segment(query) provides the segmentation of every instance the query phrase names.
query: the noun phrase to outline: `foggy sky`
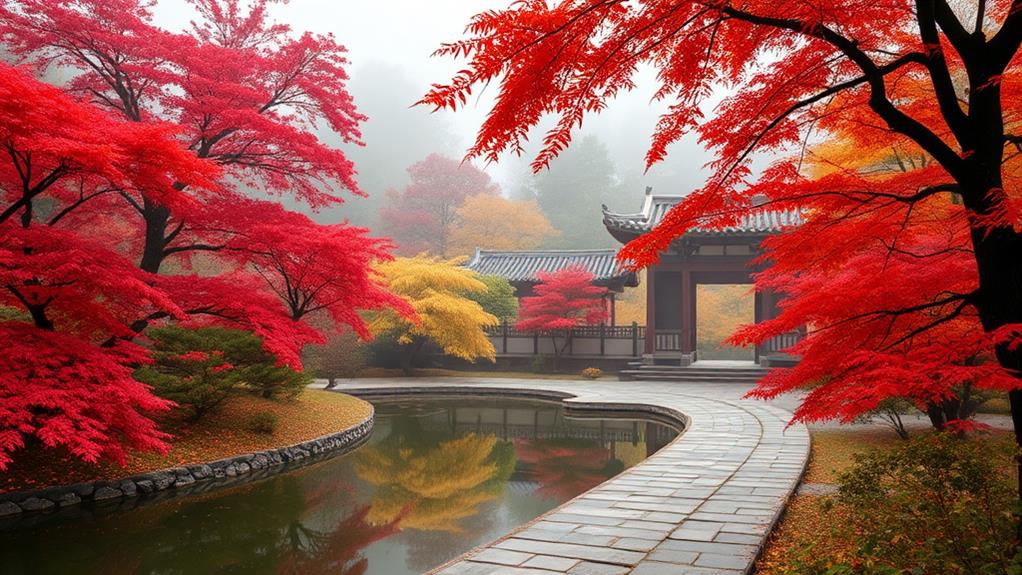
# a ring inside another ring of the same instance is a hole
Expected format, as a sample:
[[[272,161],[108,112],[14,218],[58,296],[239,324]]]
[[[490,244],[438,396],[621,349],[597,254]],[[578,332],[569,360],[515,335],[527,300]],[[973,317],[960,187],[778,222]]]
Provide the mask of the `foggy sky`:
[[[273,20],[290,25],[295,32],[331,33],[349,50],[350,72],[356,75],[360,67],[382,65],[397,67],[406,76],[413,89],[395,100],[411,105],[427,91],[431,83],[447,81],[465,62],[431,57],[431,53],[443,42],[459,39],[471,16],[484,10],[507,7],[508,0],[386,0],[367,1],[346,0],[291,0],[286,4],[272,6]],[[621,96],[600,116],[590,116],[577,136],[595,133],[609,148],[619,173],[630,181],[643,181],[643,157],[658,115],[667,104],[650,104],[650,97],[656,88],[652,71],[645,71],[640,77],[638,90]],[[701,167],[711,158],[692,135],[674,146],[666,162],[654,170],[648,179],[658,181],[657,193],[684,194],[704,183],[706,173]],[[460,156],[471,143],[495,93],[493,87],[456,114],[448,111],[438,113],[453,134],[456,154]],[[171,30],[185,29],[195,13],[185,0],[159,0],[156,11],[156,22]],[[523,164],[528,160],[509,157],[495,165],[481,166],[507,191],[525,170]],[[636,211],[642,192],[640,188],[635,194],[611,207],[619,211]],[[419,107],[411,113],[427,115],[431,110]],[[408,166],[394,166],[393,170],[403,170]],[[654,178],[658,173],[669,177]],[[413,137],[430,137],[426,133]],[[409,111],[394,109],[399,114]]]

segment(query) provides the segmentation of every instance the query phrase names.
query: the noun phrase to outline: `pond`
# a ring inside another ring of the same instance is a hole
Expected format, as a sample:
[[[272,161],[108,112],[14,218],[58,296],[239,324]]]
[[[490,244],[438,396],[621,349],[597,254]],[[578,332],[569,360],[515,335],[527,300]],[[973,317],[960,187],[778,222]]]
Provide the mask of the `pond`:
[[[568,412],[557,402],[487,398],[449,397],[376,400],[376,429],[368,442],[352,453],[246,485],[156,502],[129,511],[74,519],[61,519],[0,533],[0,568],[5,575],[54,574],[185,574],[200,573],[382,575],[419,574],[510,531],[643,460],[677,436],[676,428],[650,420]]]

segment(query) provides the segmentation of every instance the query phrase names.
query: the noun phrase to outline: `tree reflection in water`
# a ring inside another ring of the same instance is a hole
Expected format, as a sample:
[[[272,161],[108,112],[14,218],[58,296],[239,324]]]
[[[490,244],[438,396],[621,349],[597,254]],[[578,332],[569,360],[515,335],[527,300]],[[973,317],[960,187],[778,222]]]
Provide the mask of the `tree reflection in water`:
[[[306,483],[300,473],[233,490],[141,507],[133,512],[92,521],[65,523],[50,528],[44,537],[0,537],[0,550],[5,574],[35,573],[170,574],[204,573],[309,574],[363,575],[368,565],[361,552],[367,546],[398,531],[397,521],[374,524],[365,521],[370,509],[367,505],[351,508],[351,488],[339,477]],[[62,553],[56,554],[46,547],[59,540]],[[72,572],[60,566],[74,565]],[[19,547],[16,553],[9,545]]]
[[[502,492],[515,467],[514,447],[508,442],[500,441],[493,435],[468,434],[458,438],[450,431],[424,428],[415,418],[394,426],[384,441],[356,452],[355,471],[360,478],[376,487],[368,517],[369,523],[382,524],[397,521],[401,528],[458,533],[464,532],[460,520],[477,515],[480,504],[496,499]]]
[[[146,504],[132,511],[77,519],[55,516],[42,524],[0,532],[0,571],[5,575],[31,575],[48,573],[175,575],[197,573],[275,575],[411,575],[427,571],[536,517],[643,459],[676,436],[675,430],[644,420],[568,417],[556,403],[504,399],[450,398],[377,402],[377,428],[369,443],[350,455],[238,487]]]
[[[535,493],[547,499],[562,500],[569,499],[596,486],[624,469],[624,463],[613,457],[610,449],[593,440],[566,438],[554,439],[520,439],[515,442],[516,451],[520,464],[524,464],[523,475],[539,485]]]

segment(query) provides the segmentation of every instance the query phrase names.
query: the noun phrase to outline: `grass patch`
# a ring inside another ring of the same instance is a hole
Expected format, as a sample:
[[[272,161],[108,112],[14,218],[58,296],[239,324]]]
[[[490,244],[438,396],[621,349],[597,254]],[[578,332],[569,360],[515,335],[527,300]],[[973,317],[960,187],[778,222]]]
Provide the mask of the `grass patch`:
[[[191,425],[168,421],[164,428],[174,435],[171,451],[164,455],[152,453],[133,453],[124,467],[112,463],[90,464],[80,461],[62,449],[45,449],[39,446],[30,447],[15,454],[15,460],[6,472],[0,473],[0,492],[17,491],[86,481],[109,480],[170,467],[206,462],[251,452],[264,450],[298,443],[343,430],[364,420],[371,410],[371,405],[351,396],[318,390],[305,390],[294,400],[272,400],[246,394],[231,399],[218,411]],[[266,412],[276,417],[279,423],[272,433],[252,431],[250,423],[254,417],[265,417]]]

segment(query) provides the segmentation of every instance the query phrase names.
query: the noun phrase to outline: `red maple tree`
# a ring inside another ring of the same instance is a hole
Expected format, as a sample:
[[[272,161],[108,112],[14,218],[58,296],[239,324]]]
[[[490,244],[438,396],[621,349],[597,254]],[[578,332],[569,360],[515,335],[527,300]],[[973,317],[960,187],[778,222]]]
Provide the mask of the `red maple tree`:
[[[1022,227],[1018,176],[1022,138],[1018,131],[1022,2],[1011,0],[954,3],[943,0],[883,3],[842,0],[716,2],[705,0],[568,0],[556,3],[529,1],[475,16],[464,40],[444,45],[437,53],[471,60],[448,84],[435,86],[422,102],[444,109],[462,106],[475,87],[497,80],[501,89],[469,155],[495,160],[503,150],[521,150],[529,129],[550,113],[560,119],[547,134],[533,167],[541,168],[570,142],[571,134],[586,114],[602,111],[619,91],[633,89],[637,69],[648,64],[657,70],[657,98],[670,104],[655,129],[646,162],[658,162],[681,136],[694,131],[716,155],[710,180],[675,208],[653,232],[625,247],[620,256],[642,267],[654,263],[671,242],[696,225],[708,228],[732,225],[750,212],[755,194],[766,193],[769,208],[802,210],[806,224],[766,244],[774,267],[757,280],[789,295],[779,319],[743,331],[738,342],[761,342],[793,326],[809,324],[812,332],[794,351],[803,356],[799,368],[772,372],[756,393],[767,397],[805,385],[814,388],[796,415],[800,420],[853,416],[894,395],[930,402],[953,397],[962,382],[1009,393],[1017,441],[1022,445],[1022,297]],[[873,151],[899,149],[923,160],[896,174],[880,173],[849,162],[835,162],[825,176],[805,171],[803,150],[813,139],[844,137]],[[753,177],[749,161],[759,151],[781,157],[761,175]],[[716,91],[724,96],[713,118],[704,119],[702,106]]]
[[[119,189],[150,188],[155,196],[169,189],[174,179],[206,186],[216,170],[193,157],[176,142],[174,127],[155,123],[125,131],[125,123],[32,78],[23,70],[0,64],[0,175],[0,310],[4,311],[0,334],[5,350],[0,366],[0,468],[6,467],[12,452],[24,446],[28,437],[47,446],[66,445],[70,452],[92,462],[103,456],[123,461],[127,448],[166,448],[165,437],[143,413],[169,407],[131,377],[132,367],[147,357],[141,347],[114,339],[132,334],[128,325],[138,308],[151,307],[171,317],[184,315],[177,303],[153,285],[153,279],[110,245],[65,229],[91,200],[100,203]]]
[[[393,237],[399,248],[399,254],[413,256],[425,252],[447,258],[451,231],[457,220],[457,210],[470,197],[481,194],[496,195],[500,190],[487,174],[469,163],[465,163],[437,154],[431,155],[407,168],[412,182],[400,193],[390,191],[388,204],[381,208],[380,215],[384,232]]]
[[[594,276],[583,268],[571,267],[554,272],[540,272],[535,275],[540,282],[534,288],[536,295],[522,298],[516,328],[523,331],[548,333],[552,339],[554,351],[554,370],[557,370],[560,357],[570,346],[574,327],[598,324],[606,319],[607,314],[605,298],[606,289],[592,284]]]
[[[56,67],[73,72],[65,85],[56,88],[34,80],[26,70],[0,64],[0,214],[0,328],[21,348],[3,362],[0,374],[0,469],[13,451],[34,437],[51,446],[62,443],[82,458],[123,457],[127,448],[165,448],[164,438],[143,412],[168,407],[130,377],[130,368],[146,360],[147,352],[133,343],[152,323],[172,320],[195,325],[219,323],[256,332],[280,361],[298,367],[300,348],[323,337],[306,319],[319,313],[333,320],[320,323],[368,334],[357,310],[396,307],[405,314],[411,311],[383,288],[369,265],[389,256],[390,244],[344,224],[320,225],[273,202],[253,200],[250,196],[289,195],[315,208],[341,201],[340,190],[358,191],[351,162],[315,135],[326,126],[347,142],[358,142],[359,115],[347,90],[344,49],[329,36],[300,35],[266,19],[267,1],[195,0],[198,18],[186,33],[168,32],[153,24],[150,1],[22,0],[0,4],[0,37],[5,53],[45,72]],[[64,377],[63,392],[43,393],[39,384]],[[103,402],[110,408],[86,407]]]

